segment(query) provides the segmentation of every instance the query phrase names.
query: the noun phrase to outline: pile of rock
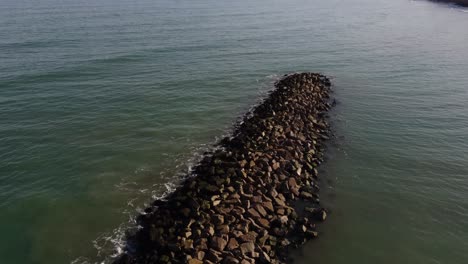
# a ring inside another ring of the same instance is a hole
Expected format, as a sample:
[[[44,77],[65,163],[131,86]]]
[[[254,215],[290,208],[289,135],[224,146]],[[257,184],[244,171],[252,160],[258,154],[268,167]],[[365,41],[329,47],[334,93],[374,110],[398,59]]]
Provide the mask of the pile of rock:
[[[306,241],[317,236],[315,224],[326,219],[326,211],[319,207],[317,179],[317,167],[322,161],[322,141],[328,138],[329,127],[324,114],[330,107],[329,101],[330,83],[326,77],[319,74],[301,73],[286,76],[276,83],[276,89],[241,122],[231,137],[223,139],[220,143],[221,148],[213,153],[206,153],[205,157],[193,171],[194,177],[187,178],[179,188],[164,200],[155,201],[138,220],[142,228],[133,238],[129,238],[130,248],[115,263],[228,263],[283,263],[287,261],[288,248],[302,244]]]

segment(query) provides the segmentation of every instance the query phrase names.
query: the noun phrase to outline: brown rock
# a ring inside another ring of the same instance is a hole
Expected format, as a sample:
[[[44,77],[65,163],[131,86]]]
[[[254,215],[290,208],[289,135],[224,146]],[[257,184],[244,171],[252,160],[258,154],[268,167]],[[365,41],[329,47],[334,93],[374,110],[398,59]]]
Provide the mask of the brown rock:
[[[189,239],[186,239],[183,243],[183,247],[186,249],[192,249],[193,247],[193,240]]]
[[[217,250],[210,249],[207,253],[205,257],[208,260],[214,263],[218,263],[220,262],[222,258],[221,257],[221,252],[215,251]]]
[[[273,162],[272,169],[275,170],[276,170],[280,168],[280,163],[279,162],[275,162],[274,164]]]
[[[205,187],[205,190],[211,193],[219,193],[219,187],[218,187],[214,185],[209,185]]]
[[[256,239],[256,234],[255,236],[254,232],[250,232],[246,234],[244,234],[239,237],[242,242],[254,242]]]
[[[207,245],[207,240],[206,238],[202,238],[197,242],[197,246],[196,247],[200,249],[205,250],[208,248]]]
[[[234,193],[229,196],[231,198],[229,199],[239,200],[240,199],[240,195],[238,193]]]
[[[320,209],[317,208],[309,207],[305,207],[304,211],[305,209],[305,211],[310,213],[314,213]]]
[[[223,251],[227,244],[227,241],[224,239],[220,237],[216,237],[216,236],[212,238],[211,246],[215,249],[221,251]]]
[[[263,234],[264,235],[262,235],[257,239],[260,246],[264,246],[269,237],[269,235],[267,231],[265,230]]]
[[[188,263],[189,264],[202,264],[204,263],[200,260],[193,258],[189,260]]]
[[[251,221],[247,219],[245,219],[239,222],[241,223],[237,225],[236,228],[241,231],[241,232],[246,233],[248,232],[251,224]]]
[[[313,195],[312,194],[308,192],[303,191],[300,193],[300,197],[306,199],[313,199]]]
[[[278,193],[275,189],[271,189],[269,193],[272,198],[275,198],[278,194]]]
[[[218,207],[217,206],[216,211],[219,213],[223,215],[227,215],[226,216],[231,212],[232,208],[231,206],[229,207]]]
[[[301,175],[302,171],[301,167],[300,169],[299,167],[296,171],[296,173],[299,177]]]
[[[263,262],[267,263],[271,263],[271,259],[269,255],[264,251],[261,251],[260,257]]]
[[[205,252],[201,250],[196,253],[197,259],[202,260],[203,260],[205,256]]]
[[[252,202],[257,203],[261,203],[262,201],[262,197],[259,195],[255,196],[252,197]]]
[[[259,218],[260,216],[260,215],[254,208],[250,208],[248,211],[248,212],[251,216],[255,218]]]
[[[321,219],[323,221],[327,218],[327,214],[325,210],[322,210],[322,214]]]
[[[237,238],[243,235],[242,231],[238,230],[233,230],[231,233],[231,235]]]
[[[182,210],[181,208],[181,212],[185,217],[189,217],[191,212],[192,211],[188,208],[183,208]]]
[[[239,262],[240,261],[235,258],[231,256],[228,256],[224,258],[223,263],[224,264],[238,264]]]
[[[217,229],[219,233],[224,234],[228,234],[230,230],[230,229],[228,225],[220,225],[222,226],[218,226]]]
[[[213,236],[215,234],[215,230],[214,230],[213,226],[209,226],[207,229],[207,233],[211,236]]]
[[[286,206],[285,201],[284,203],[284,199],[277,198],[280,196],[274,198],[275,203],[281,206]]]
[[[279,199],[283,201],[285,201],[286,200],[283,194],[281,193],[279,193],[277,197]]]
[[[240,249],[243,255],[244,254],[251,253],[255,251],[255,244],[252,242],[248,242],[244,243],[240,245]]]
[[[183,236],[186,238],[188,238],[192,236],[192,232],[190,231],[185,231],[187,232],[183,233]]]
[[[314,238],[318,236],[318,232],[310,230],[308,230],[305,232],[308,237],[313,238]]]
[[[230,238],[228,244],[227,243],[227,248],[230,252],[231,251],[239,247],[239,245],[236,239],[234,238]]]
[[[263,207],[270,211],[270,212],[274,212],[273,204],[269,201],[264,202],[262,203]]]
[[[270,224],[268,220],[263,218],[260,218],[257,220],[259,224],[263,227],[268,229],[269,227],[270,229]]]
[[[299,190],[297,187],[293,187],[290,189],[291,193],[292,193],[297,197],[300,195]]]
[[[267,213],[263,206],[259,204],[256,204],[254,207],[259,214],[263,217],[264,217],[268,214]]]
[[[224,216],[222,215],[216,214],[212,216],[212,220],[215,225],[220,225],[224,223]]]
[[[244,208],[249,209],[251,205],[250,202],[250,200],[246,198],[245,197],[243,201],[242,199],[242,203],[244,207]]]
[[[280,216],[279,219],[282,224],[284,224],[288,223],[289,219],[287,216],[283,215],[284,216]]]
[[[239,166],[242,168],[244,168],[247,163],[247,161],[246,160],[243,160],[239,161]]]
[[[250,222],[252,226],[251,230],[252,229],[253,230],[257,230],[264,229],[258,225],[255,221],[254,219],[250,218],[247,219],[250,221]]]
[[[278,215],[284,215],[285,213],[285,209],[283,208],[278,208],[276,212],[277,212]]]
[[[295,188],[299,187],[297,185],[296,179],[294,177],[290,177],[288,180],[289,189],[290,188]]]

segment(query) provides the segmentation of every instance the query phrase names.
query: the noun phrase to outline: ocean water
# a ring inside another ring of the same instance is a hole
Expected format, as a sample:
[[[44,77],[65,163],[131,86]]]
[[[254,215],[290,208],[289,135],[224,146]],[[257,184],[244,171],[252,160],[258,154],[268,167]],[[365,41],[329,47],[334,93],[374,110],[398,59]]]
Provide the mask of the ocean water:
[[[123,230],[132,225],[132,218],[151,200],[164,194],[216,140],[227,133],[235,122],[272,87],[274,80],[286,73],[300,71],[319,71],[332,77],[337,105],[330,115],[336,137],[330,144],[328,161],[322,168],[322,201],[331,211],[328,221],[320,226],[321,236],[293,254],[297,263],[439,263],[462,264],[468,261],[468,83],[468,9],[422,1],[394,0],[288,0],[227,1],[149,0],[132,1],[114,0],[1,0],[0,6],[0,263],[92,263],[104,261],[118,249]]]

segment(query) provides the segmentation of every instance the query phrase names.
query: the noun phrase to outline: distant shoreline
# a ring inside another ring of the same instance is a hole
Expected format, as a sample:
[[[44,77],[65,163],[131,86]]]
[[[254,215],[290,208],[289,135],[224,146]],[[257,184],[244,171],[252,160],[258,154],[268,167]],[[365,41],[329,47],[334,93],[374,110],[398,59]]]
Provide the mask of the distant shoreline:
[[[446,3],[450,3],[466,7],[468,7],[468,0],[433,0],[431,1]]]

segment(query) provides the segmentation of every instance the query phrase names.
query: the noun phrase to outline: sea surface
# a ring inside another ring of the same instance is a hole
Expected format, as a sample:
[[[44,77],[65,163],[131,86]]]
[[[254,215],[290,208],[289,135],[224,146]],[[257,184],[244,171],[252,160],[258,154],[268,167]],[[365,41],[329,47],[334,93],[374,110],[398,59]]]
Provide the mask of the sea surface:
[[[133,219],[150,201],[168,192],[199,158],[200,154],[230,130],[235,122],[270,90],[274,81],[287,72],[316,71],[332,77],[337,105],[330,114],[336,138],[329,145],[327,162],[322,166],[322,202],[331,212],[327,222],[320,226],[321,236],[293,254],[297,263],[338,264],[360,263],[465,264],[468,260],[468,9],[424,1],[394,0],[236,0],[138,0],[0,0],[0,264],[96,263],[109,261],[108,255],[118,254],[124,230],[133,226]]]

